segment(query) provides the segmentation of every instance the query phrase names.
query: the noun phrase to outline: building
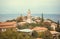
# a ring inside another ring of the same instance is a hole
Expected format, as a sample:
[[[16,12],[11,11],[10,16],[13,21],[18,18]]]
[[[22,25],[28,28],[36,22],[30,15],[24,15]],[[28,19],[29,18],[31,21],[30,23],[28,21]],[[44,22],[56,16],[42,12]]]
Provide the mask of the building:
[[[27,20],[27,16],[23,16],[23,21],[25,22]]]
[[[33,30],[29,29],[17,29],[18,32],[21,32],[26,33],[30,35],[32,35]]]
[[[37,20],[39,19],[35,20],[36,23],[40,23],[41,21],[42,20]]]
[[[19,29],[16,31],[25,32],[32,32],[34,30],[28,29]]]
[[[51,23],[51,27],[54,31],[57,26],[57,24],[55,23]]]
[[[32,23],[33,22],[31,16],[31,12],[29,8],[27,14],[27,18],[26,22],[28,23]]]
[[[16,22],[1,22],[0,25],[0,31],[5,31],[12,28],[12,30],[15,30],[16,28]]]
[[[45,19],[44,22],[46,22],[50,24],[51,24],[51,21],[47,19]]]
[[[19,22],[18,24],[22,26],[26,24],[26,22]]]
[[[45,28],[46,27],[36,27],[31,30],[33,30],[39,32],[43,32],[49,29]]]
[[[50,31],[53,37],[53,39],[60,39],[59,37],[60,33],[56,31]]]

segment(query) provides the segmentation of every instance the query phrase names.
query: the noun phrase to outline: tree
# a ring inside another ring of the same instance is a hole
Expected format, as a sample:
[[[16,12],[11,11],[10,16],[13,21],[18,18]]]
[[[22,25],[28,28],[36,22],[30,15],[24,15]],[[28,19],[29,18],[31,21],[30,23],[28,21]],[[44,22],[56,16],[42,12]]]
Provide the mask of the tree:
[[[16,21],[18,22],[22,22],[23,21],[23,17],[21,16],[19,17],[17,17]]]
[[[60,32],[59,20],[58,19],[56,30],[58,32]]]
[[[38,38],[38,34],[35,30],[34,32],[33,30],[32,35],[34,38]]]
[[[41,21],[43,24],[44,18],[43,17],[43,13],[42,12],[42,17]]]
[[[12,22],[17,20],[13,19],[12,20],[8,20],[5,22]]]
[[[49,30],[48,30],[44,32],[44,39],[53,39],[53,37]]]
[[[50,32],[48,31],[50,30],[47,30],[43,32],[39,32],[38,35],[39,38],[48,39],[52,39],[52,36]]]

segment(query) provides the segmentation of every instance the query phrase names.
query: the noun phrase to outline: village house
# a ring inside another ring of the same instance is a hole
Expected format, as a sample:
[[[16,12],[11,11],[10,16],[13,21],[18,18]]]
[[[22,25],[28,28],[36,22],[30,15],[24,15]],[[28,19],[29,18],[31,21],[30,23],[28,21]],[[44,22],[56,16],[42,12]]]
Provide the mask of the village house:
[[[18,24],[22,26],[26,24],[26,22],[19,22]]]
[[[53,37],[53,39],[59,39],[59,37],[60,33],[56,31],[50,31]]]
[[[31,30],[33,30],[39,32],[43,32],[49,29],[45,28],[46,27],[36,27]]]
[[[38,19],[35,20],[36,23],[40,23],[42,21]]]
[[[51,21],[46,19],[45,18],[44,23],[46,22],[50,24],[51,24]]]
[[[55,23],[51,23],[51,27],[54,31],[57,26],[57,24]]]
[[[26,33],[27,34],[32,35],[33,30],[29,29],[17,29],[18,32]]]
[[[16,22],[1,22],[0,25],[0,33],[2,31],[3,32],[9,29],[15,30],[16,28]]]

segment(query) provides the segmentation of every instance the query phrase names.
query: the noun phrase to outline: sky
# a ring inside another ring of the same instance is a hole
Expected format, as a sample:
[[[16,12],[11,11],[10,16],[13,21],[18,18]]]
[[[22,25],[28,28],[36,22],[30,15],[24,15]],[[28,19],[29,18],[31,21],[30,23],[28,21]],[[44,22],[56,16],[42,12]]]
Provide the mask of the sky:
[[[39,14],[43,12],[45,14],[60,14],[60,7],[59,3],[60,5],[60,0],[0,0],[0,14],[16,14],[20,13],[24,14],[27,13],[28,9],[30,9],[32,14]]]

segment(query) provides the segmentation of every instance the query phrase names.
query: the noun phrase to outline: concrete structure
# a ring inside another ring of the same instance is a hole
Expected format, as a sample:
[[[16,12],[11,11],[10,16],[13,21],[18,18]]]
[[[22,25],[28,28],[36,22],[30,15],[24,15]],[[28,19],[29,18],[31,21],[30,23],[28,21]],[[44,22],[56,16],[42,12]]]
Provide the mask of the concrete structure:
[[[16,31],[25,32],[32,32],[34,30],[28,29],[19,29]]]
[[[28,23],[32,23],[33,22],[31,16],[31,12],[29,8],[27,14],[27,18],[26,22]]]
[[[13,31],[16,27],[16,22],[1,22],[0,25],[0,31],[5,31],[11,28],[12,28]]]
[[[57,24],[55,23],[51,23],[51,27],[52,27],[54,31],[57,26]]]
[[[41,21],[42,20],[37,20],[39,19],[35,20],[36,23],[40,23]]]
[[[50,24],[51,24],[51,21],[46,19],[43,21],[46,22]]]
[[[18,24],[22,26],[26,24],[26,22],[19,22]]]
[[[33,30],[29,29],[17,29],[18,32],[21,32],[26,33],[30,35],[32,35]]]
[[[36,16],[35,16],[34,19],[38,19],[39,21],[40,17]]]
[[[60,33],[55,31],[50,31],[53,36],[53,39],[60,39],[59,37]]]
[[[25,22],[27,20],[27,16],[23,16],[23,21]]]
[[[46,27],[36,27],[31,30],[33,30],[39,32],[43,32],[49,29],[45,28]]]

